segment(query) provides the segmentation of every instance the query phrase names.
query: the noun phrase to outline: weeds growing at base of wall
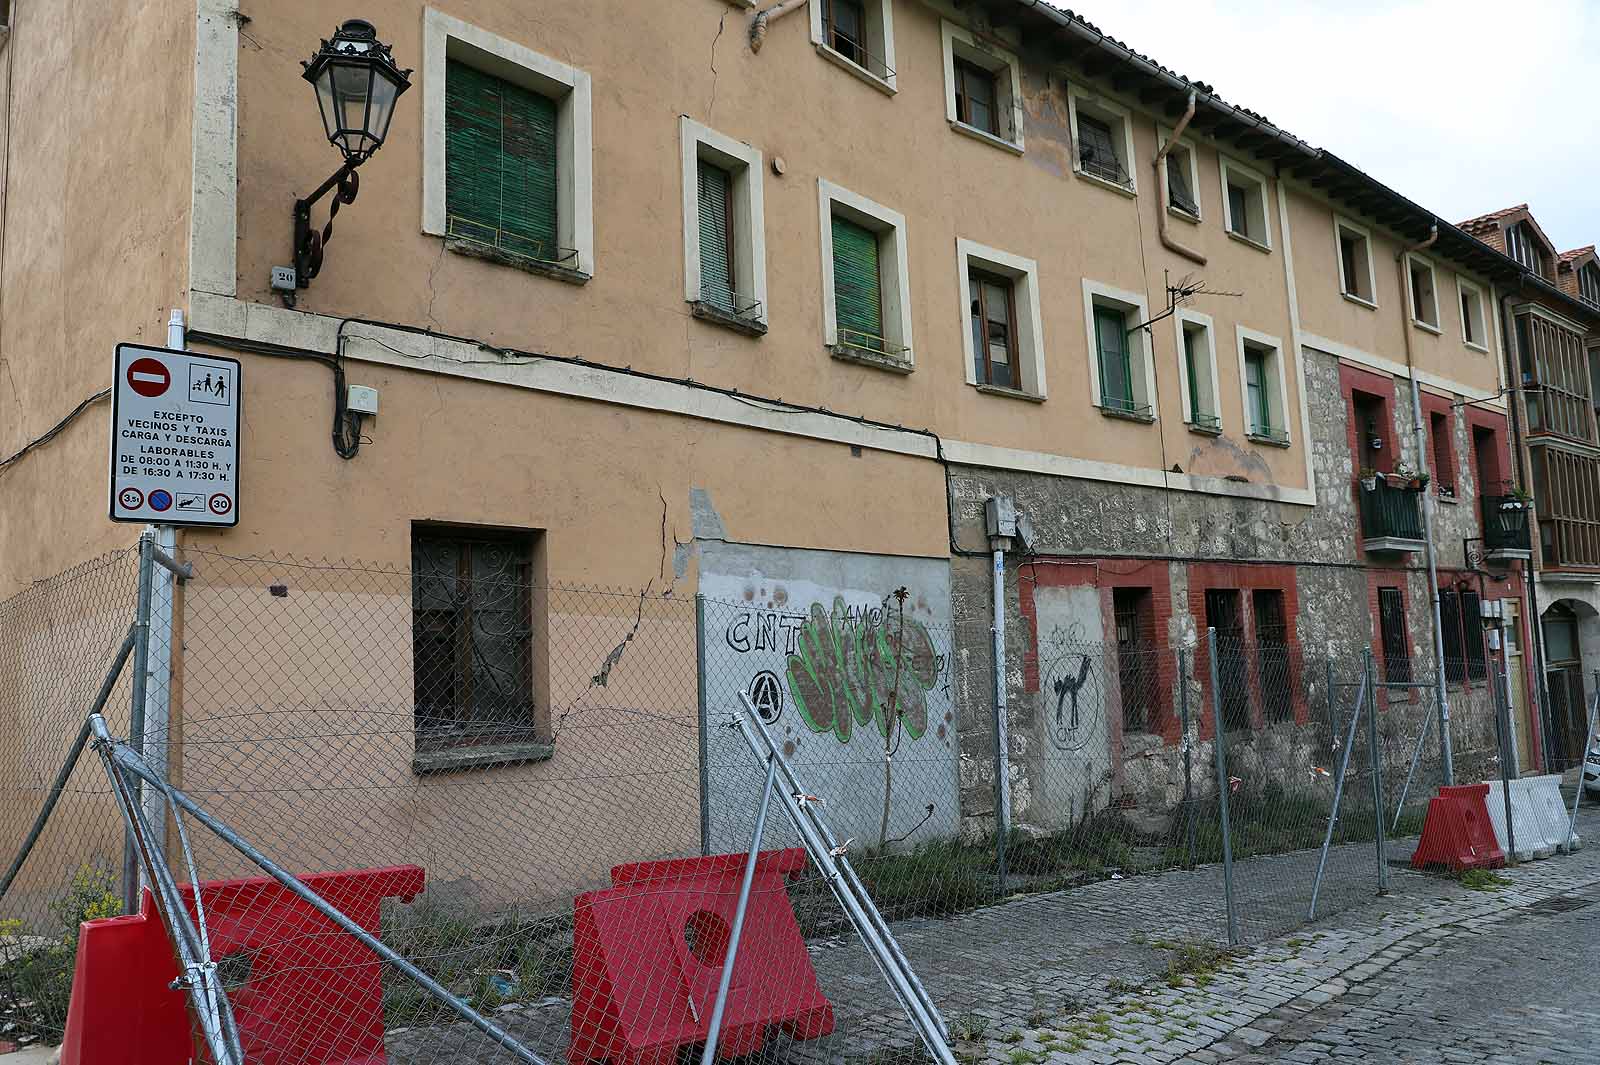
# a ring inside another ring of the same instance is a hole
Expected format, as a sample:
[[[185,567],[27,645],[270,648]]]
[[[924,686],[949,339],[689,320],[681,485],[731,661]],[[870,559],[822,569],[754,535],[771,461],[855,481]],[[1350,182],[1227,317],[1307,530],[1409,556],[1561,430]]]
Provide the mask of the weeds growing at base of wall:
[[[8,1038],[26,1041],[54,1038],[69,1005],[80,927],[83,922],[119,915],[122,911],[117,874],[85,864],[76,872],[49,908],[60,929],[54,937],[25,934],[25,922],[20,918],[0,918],[0,984],[7,992],[0,1004],[0,1028]]]

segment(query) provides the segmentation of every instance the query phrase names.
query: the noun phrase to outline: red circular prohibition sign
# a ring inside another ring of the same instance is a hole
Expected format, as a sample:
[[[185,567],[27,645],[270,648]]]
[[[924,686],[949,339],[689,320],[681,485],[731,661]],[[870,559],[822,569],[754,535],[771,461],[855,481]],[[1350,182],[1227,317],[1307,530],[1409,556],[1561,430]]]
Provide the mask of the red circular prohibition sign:
[[[142,357],[129,364],[126,373],[129,386],[139,395],[149,398],[159,397],[167,391],[171,383],[171,375],[165,364],[154,358]]]

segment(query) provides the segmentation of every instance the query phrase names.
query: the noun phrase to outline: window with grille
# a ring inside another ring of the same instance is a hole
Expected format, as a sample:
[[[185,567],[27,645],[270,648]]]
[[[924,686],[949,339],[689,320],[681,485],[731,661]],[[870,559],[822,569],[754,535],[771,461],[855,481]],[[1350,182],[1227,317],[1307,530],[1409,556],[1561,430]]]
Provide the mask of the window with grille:
[[[969,269],[969,287],[975,375],[979,383],[1006,388],[1020,388],[1016,302],[1013,282],[1008,278]]]
[[[1109,409],[1126,413],[1138,413],[1142,409],[1136,399],[1133,378],[1134,368],[1125,312],[1102,304],[1096,304],[1093,312],[1101,391],[1100,404]]]
[[[832,223],[834,294],[839,342],[844,345],[880,352],[887,351],[884,328],[879,235],[866,227],[834,214]]]
[[[698,161],[697,172],[700,265],[701,269],[701,300],[729,314],[741,313],[736,301],[735,240],[733,213],[733,177],[727,170],[702,159]]]
[[[1113,608],[1117,647],[1119,683],[1123,714],[1123,729],[1125,733],[1155,732],[1158,727],[1158,717],[1156,673],[1159,664],[1153,637],[1154,622],[1152,596],[1150,588],[1114,588],[1113,593]]]
[[[1217,694],[1223,717],[1222,726],[1227,732],[1250,729],[1249,673],[1241,608],[1241,593],[1235,589],[1207,589],[1205,595],[1206,626],[1216,629],[1217,671],[1220,690]]]
[[[1473,680],[1484,680],[1487,675],[1486,651],[1480,598],[1478,592],[1464,589],[1460,594],[1463,635],[1463,647],[1467,677]]]
[[[987,133],[998,136],[1002,135],[999,113],[997,73],[957,56],[953,62],[958,121]]]
[[[1283,591],[1274,589],[1258,589],[1251,594],[1255,628],[1258,677],[1264,711],[1270,723],[1280,723],[1294,720],[1289,635]]]
[[[445,196],[448,234],[510,254],[537,260],[575,265],[576,253],[558,247],[559,215],[558,102],[456,60],[447,60],[445,84]]]
[[[1412,679],[1410,649],[1403,591],[1397,587],[1380,587],[1378,591],[1380,638],[1383,654],[1384,680],[1391,683],[1409,683]]]
[[[1130,179],[1126,166],[1116,145],[1114,132],[1110,123],[1097,117],[1088,115],[1080,110],[1077,114],[1078,150],[1080,168],[1085,173],[1121,185],[1129,185]]]
[[[532,656],[531,538],[525,535],[468,534],[439,529],[417,529],[412,540],[414,711],[419,744],[446,745],[497,739],[514,732],[525,732],[535,726]]]
[[[1534,484],[1543,560],[1548,567],[1600,569],[1600,458],[1552,446],[1531,447]]]
[[[1466,662],[1463,649],[1463,633],[1464,629],[1460,597],[1454,589],[1440,589],[1440,625],[1441,639],[1444,647],[1446,680],[1450,683],[1462,683],[1466,677]]]
[[[1200,210],[1192,179],[1194,159],[1192,150],[1176,144],[1166,157],[1169,206],[1193,218],[1200,218]]]

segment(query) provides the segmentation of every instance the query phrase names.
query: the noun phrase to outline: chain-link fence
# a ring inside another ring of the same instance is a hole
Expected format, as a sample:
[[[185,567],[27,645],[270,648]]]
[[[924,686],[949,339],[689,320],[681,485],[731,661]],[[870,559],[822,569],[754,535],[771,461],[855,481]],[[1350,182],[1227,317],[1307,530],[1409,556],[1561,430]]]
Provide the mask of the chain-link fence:
[[[1119,631],[1116,643],[1041,646],[1013,677],[1007,750],[996,758],[992,677],[978,685],[956,660],[988,645],[987,618],[959,630],[912,594],[754,606],[664,593],[561,586],[537,579],[526,545],[490,540],[418,542],[410,568],[185,552],[195,576],[176,587],[151,564],[152,639],[144,670],[128,669],[104,714],[148,817],[150,847],[175,873],[170,906],[187,910],[232,1011],[221,1018],[247,1061],[292,1047],[386,1054],[395,1062],[612,1058],[704,1042],[724,958],[737,948],[721,1053],[826,1060],[918,1055],[916,1027],[834,874],[822,869],[784,795],[815,805],[906,958],[956,1038],[1000,1011],[1060,1015],[1121,987],[1185,979],[1233,944],[1272,935],[1325,913],[1371,898],[1378,887],[1377,834],[1413,839],[1440,767],[1436,752],[1422,758],[1404,802],[1397,782],[1426,725],[1432,696],[1379,691],[1364,660],[1326,660],[1263,627],[1251,644],[1227,634],[1171,645]],[[22,725],[4,843],[21,841],[128,630],[141,598],[137,552],[108,557],[0,605],[4,706]],[[86,757],[0,911],[7,923],[6,1009],[40,1037],[60,1038],[78,920],[123,910],[123,823],[102,769]],[[745,856],[760,816],[767,766],[734,723],[744,693],[796,782],[769,805],[743,938],[733,936]],[[296,877],[356,926],[335,926],[234,842]],[[997,763],[1010,788],[1003,819],[974,796]],[[166,779],[239,840],[225,840],[161,792]],[[142,741],[129,702],[145,707]]]

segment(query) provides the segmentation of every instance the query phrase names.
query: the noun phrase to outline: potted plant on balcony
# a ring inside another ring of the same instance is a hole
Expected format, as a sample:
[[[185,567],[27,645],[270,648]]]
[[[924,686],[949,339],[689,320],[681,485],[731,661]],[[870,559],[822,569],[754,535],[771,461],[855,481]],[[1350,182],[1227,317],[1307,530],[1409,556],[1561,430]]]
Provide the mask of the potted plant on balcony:
[[[1500,511],[1524,511],[1532,501],[1531,495],[1524,489],[1520,487],[1513,487],[1501,499],[1499,506]]]
[[[1401,487],[1406,490],[1417,492],[1424,491],[1432,479],[1428,473],[1415,470],[1407,464],[1401,463],[1396,468],[1393,479],[1399,482]]]
[[[1371,492],[1375,490],[1379,474],[1375,469],[1369,467],[1361,469],[1359,474],[1361,485],[1364,491]]]

